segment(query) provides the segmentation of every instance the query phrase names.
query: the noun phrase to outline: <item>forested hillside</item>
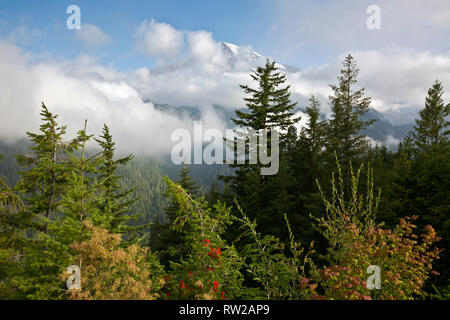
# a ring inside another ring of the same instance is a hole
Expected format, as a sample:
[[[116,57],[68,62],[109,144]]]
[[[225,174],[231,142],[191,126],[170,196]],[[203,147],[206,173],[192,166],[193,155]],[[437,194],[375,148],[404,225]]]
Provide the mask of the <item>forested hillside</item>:
[[[371,99],[358,82],[359,69],[353,56],[347,55],[344,60],[329,98],[332,114],[327,120],[321,117],[319,101],[312,95],[304,109],[308,115],[308,124],[297,131],[294,103],[284,75],[270,59],[251,74],[255,86],[241,85],[247,108],[236,110],[230,121],[237,126],[256,130],[276,130],[279,135],[279,168],[275,175],[261,174],[267,164],[245,162],[230,164],[175,166],[166,158],[154,159],[137,155],[121,156],[106,124],[100,136],[90,135],[89,118],[76,137],[67,137],[66,128],[48,106],[42,103],[40,132],[28,133],[28,140],[11,144],[1,142],[0,215],[0,299],[398,299],[449,299],[450,183],[449,101],[443,101],[444,85],[437,79],[424,94],[424,104],[414,125],[395,150],[373,144],[365,135],[378,125],[371,115]],[[82,270],[81,285],[68,288],[67,283],[74,284],[65,269],[73,264]],[[368,280],[374,265],[381,271],[380,283],[370,286]],[[244,137],[246,160],[251,151],[248,138]],[[86,149],[86,143],[96,143],[97,149]]]
[[[117,172],[122,178],[121,180],[123,185],[131,189],[135,189],[133,196],[140,199],[130,208],[130,214],[139,213],[143,213],[141,223],[146,223],[154,221],[158,218],[164,220],[165,218],[164,211],[167,201],[163,195],[165,188],[163,177],[165,175],[175,180],[178,178],[182,165],[175,165],[170,161],[170,157],[156,158],[145,156],[135,156],[130,162],[119,168]],[[16,155],[28,153],[31,145],[26,140],[18,140],[18,141],[6,143],[0,141],[0,152],[3,156],[3,160],[0,164],[0,173],[4,178],[8,185],[15,185],[18,181],[20,168],[16,160]],[[217,175],[225,173],[228,169],[221,165],[192,165],[191,168],[191,174],[198,183],[201,189],[204,193],[208,190],[212,183],[217,180]]]

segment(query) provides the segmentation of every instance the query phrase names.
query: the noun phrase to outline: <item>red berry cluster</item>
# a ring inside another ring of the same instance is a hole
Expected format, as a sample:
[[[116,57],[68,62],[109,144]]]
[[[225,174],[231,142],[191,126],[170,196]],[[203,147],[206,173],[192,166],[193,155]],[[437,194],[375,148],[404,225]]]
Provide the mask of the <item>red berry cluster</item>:
[[[221,259],[222,252],[220,248],[211,246],[210,241],[209,239],[204,239],[203,242],[206,247],[210,249],[210,252],[207,254],[213,259],[217,258],[220,264],[221,263],[220,259]],[[216,293],[218,292],[219,284],[217,281],[213,281],[213,286],[212,290]],[[215,271],[215,269],[208,267],[207,266],[208,271],[216,272]],[[226,292],[222,291],[222,300],[225,300],[225,293]]]
[[[197,295],[199,290],[203,290],[203,284],[200,288],[193,280],[192,277],[198,275],[198,272],[188,271],[189,281],[180,280],[178,289],[181,296],[189,295],[193,293]],[[213,259],[217,259],[221,263],[220,259],[222,254],[221,248],[211,246],[209,238],[202,241],[203,245],[209,249],[208,255]],[[217,294],[219,290],[219,282],[213,280],[211,291]],[[171,278],[170,276],[166,276],[164,280],[167,286]],[[207,271],[215,272],[217,270],[208,266]],[[225,291],[221,292],[222,300],[225,300]],[[169,291],[166,294],[168,299],[170,299],[171,295]],[[193,285],[189,286],[188,283],[194,283]],[[208,278],[206,281],[209,282]],[[171,282],[175,285],[176,283]]]

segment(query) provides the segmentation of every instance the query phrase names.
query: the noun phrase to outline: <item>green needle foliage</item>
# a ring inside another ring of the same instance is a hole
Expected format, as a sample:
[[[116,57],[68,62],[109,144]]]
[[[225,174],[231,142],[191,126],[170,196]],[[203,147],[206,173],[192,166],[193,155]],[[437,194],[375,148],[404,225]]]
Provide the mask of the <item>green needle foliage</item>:
[[[180,219],[180,205],[179,200],[176,195],[175,196],[169,187],[164,194],[169,201],[169,205],[165,209],[166,217],[168,221],[164,224],[158,221],[151,227],[150,244],[153,250],[158,252],[161,263],[167,267],[169,267],[171,261],[177,261],[186,256],[185,233],[187,226],[182,230],[174,228],[174,223]],[[189,175],[189,169],[187,165],[183,165],[178,183],[181,187],[192,199],[196,199],[199,195],[199,188]]]
[[[102,147],[101,156],[99,159],[98,175],[103,185],[105,198],[99,208],[103,215],[107,216],[107,224],[105,228],[113,233],[127,234],[128,238],[134,238],[143,226],[131,226],[129,222],[131,220],[135,221],[141,218],[142,214],[129,215],[131,208],[137,200],[130,196],[136,190],[132,188],[124,189],[121,182],[122,176],[117,174],[117,170],[121,167],[127,165],[134,157],[131,155],[118,159],[114,159],[115,153],[115,144],[109,131],[109,127],[105,123],[100,139],[93,139]]]
[[[44,103],[42,103],[42,109],[40,114],[44,123],[40,127],[40,134],[26,132],[33,144],[29,155],[17,155],[17,162],[24,170],[20,172],[20,180],[17,187],[25,197],[25,202],[31,233],[48,233],[48,220],[57,215],[57,208],[62,195],[65,191],[66,183],[69,171],[66,154],[66,150],[70,150],[71,144],[63,142],[66,126],[59,126],[56,121],[58,116],[50,113]]]
[[[289,85],[283,88],[279,88],[286,80],[286,76],[277,71],[274,61],[267,60],[265,67],[257,67],[255,73],[251,75],[252,79],[258,83],[258,89],[254,89],[246,85],[240,85],[244,92],[251,96],[243,98],[250,113],[238,110],[235,111],[237,118],[231,119],[237,126],[253,128],[255,130],[277,128],[286,129],[295,122],[292,118],[292,111],[297,103],[291,103],[290,98]]]
[[[277,129],[281,135],[278,173],[272,176],[261,176],[261,164],[238,163],[222,171],[229,173],[204,196],[185,165],[176,183],[162,176],[174,174],[174,167],[143,156],[137,159],[132,156],[117,157],[115,145],[109,127],[105,124],[99,137],[88,134],[85,125],[71,141],[66,136],[66,127],[57,123],[57,118],[43,103],[41,111],[42,124],[38,133],[28,133],[29,143],[14,150],[28,150],[16,157],[21,172],[16,172],[10,157],[13,151],[0,141],[0,149],[7,157],[0,167],[0,240],[0,299],[365,299],[448,299],[449,259],[448,249],[450,230],[450,185],[449,104],[444,102],[445,92],[441,82],[435,81],[429,90],[414,128],[402,141],[397,151],[383,145],[371,146],[363,133],[373,121],[368,119],[370,99],[364,96],[364,89],[356,89],[358,69],[351,54],[344,59],[343,67],[330,97],[332,115],[330,121],[321,116],[319,99],[312,95],[305,109],[308,116],[307,125],[300,129],[295,126],[295,103],[290,101],[289,86],[285,86],[286,77],[277,70],[274,62],[268,61],[251,75],[258,87],[241,86],[246,96],[244,102],[247,108],[236,111],[235,124],[244,130]],[[67,269],[71,264],[81,267],[82,287],[80,291],[67,291]],[[368,269],[373,264],[381,269],[381,288],[373,291],[367,287]],[[253,151],[245,139],[246,148],[243,156],[247,158]],[[200,178],[210,175],[211,171],[205,170]]]
[[[333,91],[333,95],[329,97],[331,105],[332,115],[327,130],[329,134],[328,136],[329,162],[333,163],[333,155],[336,151],[339,160],[342,161],[345,189],[349,197],[351,181],[350,162],[353,159],[353,163],[359,164],[358,158],[368,150],[368,143],[362,130],[371,125],[376,120],[363,120],[363,116],[368,112],[371,98],[364,96],[364,88],[356,90],[354,87],[357,82],[357,78],[359,70],[353,57],[349,54],[344,60],[337,85],[329,85]]]

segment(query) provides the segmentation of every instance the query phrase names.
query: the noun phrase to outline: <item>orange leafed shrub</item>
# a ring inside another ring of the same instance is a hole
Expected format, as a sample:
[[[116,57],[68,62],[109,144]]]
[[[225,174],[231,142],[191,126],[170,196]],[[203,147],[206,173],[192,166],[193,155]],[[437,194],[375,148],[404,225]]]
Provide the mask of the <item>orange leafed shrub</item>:
[[[425,232],[419,237],[412,232],[416,227],[412,222],[416,217],[402,219],[394,231],[378,228],[370,228],[361,234],[351,222],[345,230],[345,240],[341,244],[338,264],[323,269],[321,273],[326,291],[325,295],[329,298],[338,299],[360,299],[364,300],[375,299],[413,299],[424,294],[423,287],[430,274],[437,273],[432,268],[432,262],[439,257],[440,250],[431,246],[439,240],[434,229],[430,226],[425,226]],[[369,276],[366,272],[368,265],[378,265],[381,270],[381,290],[368,289],[366,283]]]
[[[88,241],[73,244],[72,247],[76,253],[80,255],[82,260],[81,273],[81,289],[70,291],[70,299],[83,300],[89,299],[100,300],[117,300],[121,299],[146,300],[152,300],[158,298],[156,291],[163,283],[162,279],[152,279],[151,269],[152,265],[147,259],[148,251],[136,245],[132,245],[126,248],[120,248],[121,237],[117,234],[111,234],[106,230],[94,227],[89,221],[84,224],[92,233],[92,238]]]

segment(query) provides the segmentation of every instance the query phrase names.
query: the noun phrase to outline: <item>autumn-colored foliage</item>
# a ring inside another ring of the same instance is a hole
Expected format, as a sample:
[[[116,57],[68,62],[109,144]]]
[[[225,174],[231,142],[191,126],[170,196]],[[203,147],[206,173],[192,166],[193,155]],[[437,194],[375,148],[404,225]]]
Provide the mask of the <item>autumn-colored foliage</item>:
[[[418,236],[412,232],[416,227],[412,222],[416,217],[402,219],[394,231],[377,228],[372,228],[361,234],[353,224],[349,224],[345,234],[345,240],[339,250],[342,254],[338,264],[325,268],[321,272],[325,294],[328,298],[339,299],[411,299],[424,295],[423,289],[425,282],[433,272],[432,263],[439,255],[440,250],[432,247],[439,239],[431,226],[427,226],[424,233]],[[366,281],[370,275],[365,272],[370,265],[378,265],[381,269],[381,290],[367,288]]]
[[[364,300],[379,299],[411,299],[425,295],[423,289],[425,282],[433,272],[432,262],[439,257],[440,250],[432,246],[440,239],[433,228],[427,224],[424,233],[419,236],[412,232],[416,227],[413,223],[417,216],[403,218],[394,230],[385,229],[374,221],[379,197],[374,197],[372,169],[368,167],[367,191],[363,194],[359,189],[359,181],[362,165],[355,174],[351,169],[351,197],[347,200],[343,187],[343,179],[339,164],[336,158],[338,170],[338,185],[333,174],[332,181],[333,196],[330,201],[323,197],[327,212],[326,216],[316,220],[319,225],[319,229],[329,242],[328,255],[329,265],[320,271],[319,281],[325,292],[325,297],[332,299],[360,299]],[[369,276],[367,269],[371,264],[380,268],[381,289],[367,288],[366,282]]]
[[[149,251],[134,244],[126,248],[122,248],[119,246],[121,242],[121,236],[117,234],[111,234],[106,230],[94,227],[90,221],[85,223],[86,228],[92,232],[92,236],[90,240],[79,243],[73,243],[72,248],[82,258],[81,290],[72,290],[70,293],[70,299],[114,300],[119,299],[152,300],[159,297],[158,290],[163,283],[163,279],[152,274],[153,264],[149,257]]]

